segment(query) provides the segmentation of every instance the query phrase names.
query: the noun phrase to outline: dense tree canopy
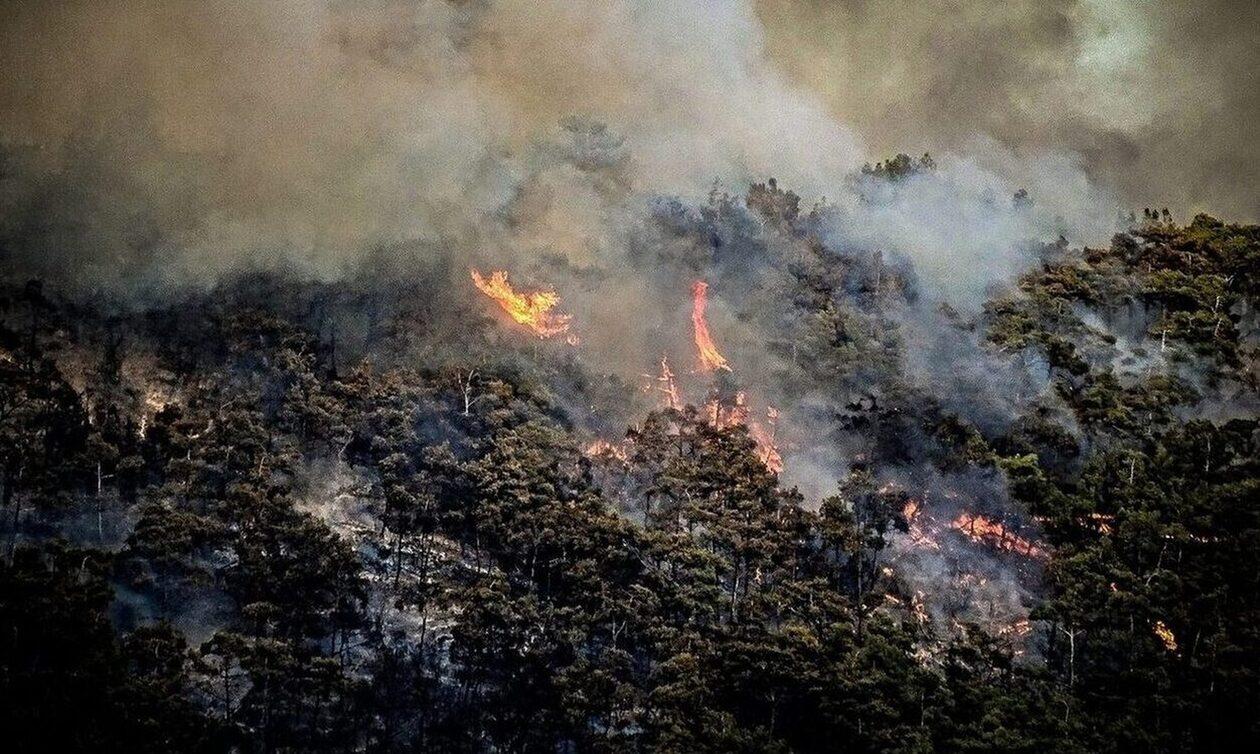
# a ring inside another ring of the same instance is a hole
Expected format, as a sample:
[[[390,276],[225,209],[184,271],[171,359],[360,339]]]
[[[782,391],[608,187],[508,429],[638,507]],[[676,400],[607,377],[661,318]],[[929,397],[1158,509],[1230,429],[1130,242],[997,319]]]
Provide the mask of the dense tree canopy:
[[[813,500],[769,470],[749,423],[715,421],[706,406],[650,407],[590,453],[591,427],[617,426],[599,405],[643,406],[637,390],[532,344],[504,350],[490,321],[463,320],[457,337],[423,312],[424,281],[373,288],[269,276],[239,277],[168,307],[64,298],[35,282],[5,288],[0,304],[0,475],[4,555],[0,573],[0,714],[10,750],[243,751],[1114,752],[1234,751],[1260,736],[1260,466],[1255,359],[1260,230],[1199,216],[1184,228],[1150,215],[1100,250],[1044,246],[1032,271],[973,316],[941,309],[923,314],[909,265],[893,256],[827,249],[816,231],[826,206],[802,212],[799,197],[768,181],[741,197],[717,196],[694,216],[658,218],[668,232],[732,286],[759,270],[740,314],[767,334],[773,387],[819,409],[812,443],[846,457],[837,486]],[[984,364],[1031,363],[1043,383],[995,422],[965,407],[961,391],[914,370],[908,352],[922,325],[908,312],[921,312],[955,353],[971,342]],[[1013,623],[965,592],[922,586],[984,579],[1022,595],[1024,619]],[[902,155],[862,172],[864,181],[902,181],[934,164]],[[965,534],[987,553],[964,562],[915,543]],[[718,379],[715,402],[733,400]]]

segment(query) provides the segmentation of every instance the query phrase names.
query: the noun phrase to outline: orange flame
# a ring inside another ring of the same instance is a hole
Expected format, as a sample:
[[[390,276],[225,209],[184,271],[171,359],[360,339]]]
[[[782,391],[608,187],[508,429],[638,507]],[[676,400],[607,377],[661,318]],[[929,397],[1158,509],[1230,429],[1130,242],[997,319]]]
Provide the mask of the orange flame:
[[[917,499],[909,498],[903,508],[903,515],[907,523],[909,536],[912,544],[917,547],[922,547],[933,550],[941,550],[941,544],[930,535],[929,531],[919,519],[923,512],[923,504]]]
[[[757,422],[750,422],[748,426],[749,432],[757,445],[759,457],[763,464],[771,471],[777,474],[783,472],[783,459],[775,441],[777,426],[778,410],[768,406],[766,423],[764,426]]]
[[[1153,632],[1161,641],[1169,652],[1177,652],[1178,646],[1175,635],[1171,629],[1161,620],[1157,620],[1153,627]]]
[[[1020,638],[1025,637],[1032,633],[1033,629],[1030,619],[1025,618],[1017,620],[1005,627],[1000,632],[1001,634],[1012,635]]]
[[[705,316],[707,305],[707,295],[708,283],[699,280],[694,282],[692,287],[693,301],[692,317],[694,332],[694,338],[699,354],[701,365],[704,371],[713,371],[717,369],[731,370],[726,358],[718,351],[711,338]]]
[[[1110,514],[1098,513],[1091,513],[1086,515],[1084,520],[1087,524],[1092,526],[1100,533],[1106,535],[1112,534],[1115,521],[1115,516]]]
[[[963,511],[952,521],[951,526],[973,541],[983,543],[996,549],[1020,554],[1030,558],[1038,559],[1046,557],[1046,552],[1040,546],[1029,540],[1012,533],[1004,524],[982,515]]]
[[[612,458],[624,463],[628,462],[629,454],[627,450],[623,444],[614,444],[606,440],[601,439],[597,439],[586,446],[583,452],[588,458]]]
[[[495,301],[515,322],[527,326],[541,339],[569,333],[570,315],[556,313],[552,311],[559,302],[559,296],[553,291],[540,291],[528,293],[517,293],[507,280],[507,272],[502,270],[493,271],[487,279],[475,269],[471,269],[471,278],[480,291]],[[569,334],[566,339],[570,344],[577,345],[576,335]]]
[[[746,395],[742,390],[736,393],[732,402],[727,401],[718,396],[715,390],[706,405],[709,414],[710,424],[720,429],[746,425],[749,412]]]
[[[971,541],[1002,551],[1016,553],[1032,559],[1044,559],[1049,555],[1039,543],[1016,534],[1003,523],[983,515],[963,510],[950,522],[949,527],[961,534]],[[911,498],[903,505],[902,514],[907,524],[909,539],[912,546],[938,550],[943,546],[937,538],[943,527],[929,513],[925,513],[923,501]]]
[[[733,403],[725,402],[716,395],[711,396],[705,406],[710,424],[720,430],[743,425],[756,444],[758,457],[769,470],[775,473],[781,473],[783,469],[783,459],[775,440],[779,411],[773,407],[767,407],[765,424],[750,420],[750,410],[746,395],[742,390],[735,394]]]

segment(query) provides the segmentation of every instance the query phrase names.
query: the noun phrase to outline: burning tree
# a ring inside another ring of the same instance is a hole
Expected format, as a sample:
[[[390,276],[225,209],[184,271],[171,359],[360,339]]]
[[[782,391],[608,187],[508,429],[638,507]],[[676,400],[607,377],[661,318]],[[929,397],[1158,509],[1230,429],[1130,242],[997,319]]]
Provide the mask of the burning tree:
[[[503,270],[496,270],[487,278],[475,269],[471,269],[471,276],[476,288],[492,299],[516,322],[530,328],[539,338],[549,338],[564,334],[568,343],[576,345],[578,337],[570,332],[571,315],[563,314],[553,311],[560,301],[558,294],[550,290],[530,292],[517,292],[508,281],[507,272]]]
[[[732,371],[728,361],[717,349],[710,334],[706,318],[708,283],[698,280],[693,283],[692,290],[693,301],[692,318],[694,337],[702,369],[707,372],[718,370]]]

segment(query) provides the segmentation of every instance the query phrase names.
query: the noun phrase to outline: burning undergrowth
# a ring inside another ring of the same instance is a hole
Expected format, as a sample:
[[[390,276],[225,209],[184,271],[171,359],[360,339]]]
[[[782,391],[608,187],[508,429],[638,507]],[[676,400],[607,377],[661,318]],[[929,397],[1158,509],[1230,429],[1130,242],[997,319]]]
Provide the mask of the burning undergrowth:
[[[148,746],[290,750],[577,751],[993,750],[1018,737],[1033,751],[1191,750],[1255,711],[1256,643],[1256,230],[1201,216],[1181,227],[1165,212],[1122,218],[1069,156],[1004,152],[871,159],[846,126],[770,61],[752,2],[371,2],[223,3],[114,0],[18,11],[15,115],[0,128],[0,543],[1,671],[11,727],[103,729],[126,718]],[[186,740],[160,736],[140,711],[195,721]],[[1152,740],[1100,741],[1096,721]],[[116,695],[97,709],[81,704],[83,687]]]
[[[1095,286],[1159,290],[1140,264],[1103,276],[1101,252],[1050,251],[1043,270],[974,313],[925,297],[910,260],[897,254],[829,247],[793,195],[768,182],[670,216],[650,212],[634,235],[641,255],[597,271],[541,260],[535,265],[427,263],[400,253],[335,284],[267,274],[242,276],[168,306],[96,315],[33,284],[6,297],[1,386],[19,411],[0,417],[0,428],[18,438],[3,451],[39,474],[19,479],[5,535],[15,558],[60,536],[110,559],[111,619],[128,633],[167,624],[195,646],[197,702],[220,722],[265,699],[253,652],[316,652],[357,684],[391,684],[379,664],[406,655],[452,717],[498,706],[460,700],[461,688],[484,684],[481,637],[527,637],[503,650],[514,659],[534,641],[557,641],[548,658],[627,657],[650,668],[619,693],[639,695],[674,658],[712,646],[705,663],[737,663],[757,632],[806,654],[784,684],[837,660],[831,653],[884,647],[930,685],[976,668],[991,678],[1055,678],[1055,694],[1070,694],[1111,635],[1152,662],[1178,662],[1199,650],[1197,615],[1178,606],[1201,599],[1169,578],[1172,568],[1246,544],[1230,539],[1255,423],[1181,422],[1195,398],[1167,374],[1117,379],[1074,322],[1067,281],[1093,274]],[[1211,338],[1214,302],[1177,291],[1155,323],[1169,328],[1169,350],[1197,351],[1205,391],[1216,379],[1244,384],[1248,352]],[[875,668],[857,664],[855,702],[870,693],[864,682],[890,662],[884,653]],[[1152,514],[1167,499],[1198,507],[1193,515]],[[634,293],[611,307],[598,304],[620,279]],[[753,689],[741,681],[724,703],[739,709]],[[632,704],[609,715],[650,726]],[[1095,567],[1095,559],[1128,554],[1132,565]],[[1206,493],[1194,487],[1205,474],[1226,480]],[[1158,431],[1170,449],[1143,452]],[[756,699],[760,708],[783,693],[776,687]]]
[[[1000,480],[971,476],[915,478],[918,487],[912,493],[895,481],[887,483],[880,491],[902,501],[895,534],[891,537],[883,575],[897,586],[889,590],[905,598],[889,607],[908,608],[915,619],[927,622],[934,642],[976,628],[1004,641],[1020,657],[1035,649],[1035,626],[1029,615],[1038,602],[1043,568],[1050,556],[1049,547],[1039,538],[1039,528],[1029,516],[1016,513]]]
[[[608,492],[632,515],[644,508],[621,470],[633,465],[635,434],[647,410],[681,412],[694,405],[697,417],[717,431],[737,428],[751,439],[761,463],[786,484],[804,490],[806,507],[816,508],[856,463],[892,480],[908,468],[923,468],[932,481],[904,485],[906,531],[889,530],[885,565],[930,618],[933,634],[944,637],[971,623],[996,635],[1025,637],[1028,614],[1046,553],[1006,488],[1003,474],[989,463],[985,484],[959,482],[967,444],[1003,435],[1028,410],[1052,410],[1060,401],[1049,389],[1049,367],[1032,348],[1008,355],[985,345],[973,314],[924,295],[913,261],[905,254],[834,245],[836,216],[826,203],[802,213],[799,197],[771,180],[738,197],[714,192],[702,206],[662,201],[629,232],[628,256],[614,264],[583,271],[543,263],[532,266],[531,278],[545,281],[539,293],[520,293],[507,284],[507,271],[486,277],[474,269],[472,282],[519,325],[542,340],[533,347],[533,357],[573,364],[578,370],[611,371],[630,389],[600,406],[579,396],[561,397],[570,421],[591,434],[584,444]],[[610,340],[602,299],[611,284],[636,291],[633,309],[616,308],[620,331]],[[1062,254],[1062,244],[1029,245],[1030,259]]]
[[[504,205],[471,221],[474,230],[445,244],[418,240],[383,247],[338,279],[326,282],[289,272],[255,271],[224,278],[211,289],[118,303],[120,321],[139,318],[131,353],[119,383],[134,426],[122,434],[164,442],[210,368],[257,389],[263,419],[320,428],[322,411],[294,420],[283,407],[327,378],[344,394],[362,370],[420,370],[407,379],[436,383],[449,416],[435,410],[410,428],[425,445],[449,447],[457,463],[470,463],[496,441],[489,427],[519,413],[564,428],[609,504],[637,526],[714,538],[719,527],[708,510],[691,517],[686,489],[660,492],[704,462],[740,467],[778,505],[858,520],[857,552],[832,555],[841,590],[862,606],[914,628],[925,658],[935,660],[974,628],[1034,662],[1054,629],[1030,618],[1043,597],[1043,569],[1053,554],[1030,514],[1050,480],[1071,485],[1093,443],[1107,443],[1089,426],[1090,411],[1107,412],[1118,394],[1138,396],[1149,419],[1188,402],[1178,374],[1207,387],[1242,361],[1238,352],[1197,353],[1187,339],[1201,332],[1214,344],[1236,336],[1243,304],[1225,276],[1190,291],[1178,278],[1134,279],[1146,248],[1120,245],[1113,256],[1070,248],[1056,226],[1036,221],[1025,193],[998,201],[992,175],[971,184],[925,158],[894,179],[875,170],[855,175],[834,198],[811,204],[772,178],[733,195],[716,186],[705,199],[650,192],[630,178],[632,161],[621,140],[600,124],[572,121],[537,149]],[[375,612],[393,626],[452,626],[452,616],[426,597],[418,611],[397,607],[393,591],[425,592],[429,572],[417,566],[415,545],[390,540],[390,507],[335,495],[334,506],[361,506],[379,525],[329,514],[327,503],[303,505],[362,549]],[[98,495],[97,510],[77,514],[77,539],[120,546],[142,520],[135,509]],[[58,358],[96,422],[92,343],[110,343],[109,332],[89,334]],[[455,582],[482,571],[457,552],[450,532],[425,544],[424,559]],[[964,280],[940,267],[942,249],[973,247],[998,272]],[[855,474],[867,474],[882,487],[827,505]],[[346,452],[372,457],[347,436],[320,451],[342,470]],[[190,448],[224,428],[200,421],[181,429]],[[755,570],[732,577],[731,604],[766,575]],[[707,488],[707,504],[741,515],[739,497]],[[147,591],[126,584],[135,615],[164,615],[146,606]],[[279,378],[296,363],[320,378]],[[1184,255],[1157,257],[1192,269],[1203,264]],[[228,344],[206,352],[195,333]],[[29,293],[32,321],[45,306]],[[968,229],[950,226],[955,209]],[[1099,370],[1118,364],[1119,380]],[[1027,281],[1009,277],[1040,267]],[[155,361],[149,342],[168,353]]]
[[[802,213],[799,197],[771,180],[737,196],[715,192],[702,204],[665,199],[644,206],[622,195],[621,250],[584,268],[546,256],[505,270],[488,250],[472,270],[398,251],[321,294],[283,294],[265,273],[225,283],[211,297],[223,313],[265,303],[313,321],[320,336],[304,353],[333,375],[366,358],[386,366],[419,363],[452,372],[451,383],[468,418],[487,406],[479,384],[505,373],[547,394],[554,417],[576,430],[609,495],[633,518],[647,508],[621,470],[635,463],[635,439],[650,411],[688,413],[714,431],[746,435],[758,462],[787,488],[801,489],[803,507],[814,510],[858,464],[890,479],[907,467],[942,471],[966,462],[966,445],[1004,433],[1023,409],[1053,401],[1040,365],[986,349],[971,317],[924,295],[912,259],[903,253],[832,245],[827,230],[836,221],[826,203]],[[947,635],[963,623],[978,623],[995,634],[1026,618],[1042,548],[1029,541],[999,474],[993,471],[984,490],[905,484],[904,493],[919,499],[923,517],[909,526],[932,541],[918,548],[912,535],[890,528],[882,563],[921,605],[938,635]],[[221,355],[235,369],[274,368],[257,352]],[[162,405],[181,401],[178,384],[144,389]],[[292,385],[263,394],[279,402]],[[289,335],[278,331],[264,338],[281,344]],[[433,441],[447,440],[446,429],[433,428]],[[634,206],[645,214],[630,221]]]

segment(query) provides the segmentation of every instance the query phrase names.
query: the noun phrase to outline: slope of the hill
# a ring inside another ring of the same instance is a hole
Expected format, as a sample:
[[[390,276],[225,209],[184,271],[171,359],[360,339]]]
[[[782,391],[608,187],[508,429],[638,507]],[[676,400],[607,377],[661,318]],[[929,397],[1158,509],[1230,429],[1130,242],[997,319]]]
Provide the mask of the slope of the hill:
[[[7,285],[0,300],[0,539],[0,722],[13,749],[339,751],[1232,751],[1260,733],[1260,477],[1256,359],[1260,230],[1198,217],[1185,227],[1149,215],[1102,249],[1038,246],[1033,270],[970,313],[927,302],[906,259],[829,244],[826,205],[802,213],[798,198],[771,182],[698,208],[662,207],[652,223],[679,256],[643,259],[644,269],[689,271],[726,304],[714,335],[750,358],[731,372],[678,376],[684,395],[663,397],[653,352],[644,380],[590,368],[580,348],[514,330],[458,271],[434,264],[400,275],[386,264],[335,284],[253,274],[156,304],[62,294],[37,282]],[[743,395],[774,402],[784,475],[773,473]],[[893,180],[881,164],[866,179]]]

